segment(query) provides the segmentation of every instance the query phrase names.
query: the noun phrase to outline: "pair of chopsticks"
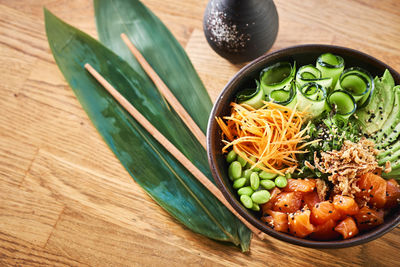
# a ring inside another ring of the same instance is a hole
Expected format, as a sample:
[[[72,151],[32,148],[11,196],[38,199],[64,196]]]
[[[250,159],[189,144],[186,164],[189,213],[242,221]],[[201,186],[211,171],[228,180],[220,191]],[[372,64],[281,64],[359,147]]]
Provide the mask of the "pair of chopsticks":
[[[139,123],[184,166],[187,170],[191,172],[196,179],[200,182],[236,216],[240,220],[256,235],[261,239],[264,239],[265,234],[251,224],[239,214],[236,211],[226,200],[219,189],[188,159],[165,137],[128,101],[103,77],[89,64],[87,62],[84,67],[131,115]],[[204,134],[179,102],[161,79],[145,59],[131,42],[127,36],[123,33],[121,37],[127,46],[136,58],[142,67],[152,80],[161,93],[175,110],[182,120],[192,132],[202,145],[206,149],[206,139]]]

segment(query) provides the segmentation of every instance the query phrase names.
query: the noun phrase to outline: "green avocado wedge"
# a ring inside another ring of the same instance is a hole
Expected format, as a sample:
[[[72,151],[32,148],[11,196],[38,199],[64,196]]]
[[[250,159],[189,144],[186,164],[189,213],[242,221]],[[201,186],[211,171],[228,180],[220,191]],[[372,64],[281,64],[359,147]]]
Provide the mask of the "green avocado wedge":
[[[385,139],[392,133],[394,129],[400,122],[400,86],[396,86],[393,88],[394,96],[394,101],[392,110],[387,119],[380,130],[377,132],[374,138],[375,142],[378,143]]]
[[[85,63],[89,63],[150,121],[168,139],[191,161],[207,176],[211,177],[205,151],[186,127],[175,112],[167,105],[158,91],[148,79],[137,72],[128,64],[110,50],[88,35],[65,23],[45,9],[44,11],[46,32],[51,50],[59,68],[94,125],[112,151],[135,181],[162,207],[180,222],[193,231],[216,240],[231,242],[236,245],[240,245],[243,251],[249,250],[251,232],[224,206],[205,188],[170,154],[121,107],[114,99],[83,67]]]
[[[382,128],[393,108],[394,98],[394,94],[393,87],[395,86],[393,78],[389,71],[386,70],[381,78],[374,78],[375,88],[372,94],[372,98],[369,104],[356,112],[356,115],[364,133],[371,135],[375,133]]]

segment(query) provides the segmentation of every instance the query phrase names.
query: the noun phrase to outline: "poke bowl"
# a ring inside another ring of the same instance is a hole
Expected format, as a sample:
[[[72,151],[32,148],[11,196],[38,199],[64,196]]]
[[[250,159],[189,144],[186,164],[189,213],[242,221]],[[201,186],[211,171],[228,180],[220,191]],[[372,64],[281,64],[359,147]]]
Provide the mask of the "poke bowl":
[[[265,179],[257,177],[257,185],[255,189],[250,183],[256,180],[249,181],[249,177],[245,178],[243,173],[234,178],[231,172],[232,159],[227,158],[228,152],[233,150],[233,140],[228,140],[225,126],[225,133],[220,125],[226,125],[221,121],[230,116],[233,109],[232,102],[237,103],[241,101],[245,104],[253,104],[255,94],[261,90],[266,97],[263,101],[265,110],[275,108],[266,104],[268,101],[277,103],[274,99],[268,98],[268,94],[276,89],[260,88],[260,83],[263,78],[263,74],[267,73],[270,69],[280,65],[289,63],[294,70],[290,70],[282,79],[288,78],[288,76],[292,76],[292,82],[287,83],[284,93],[288,92],[288,100],[291,95],[289,87],[293,86],[295,91],[304,90],[299,88],[307,87],[308,83],[295,86],[297,74],[303,66],[317,65],[322,55],[335,56],[338,65],[342,59],[345,63],[345,67],[342,68],[340,76],[338,76],[336,83],[341,83],[345,84],[346,75],[344,73],[351,71],[367,70],[368,76],[358,73],[356,75],[357,77],[350,81],[357,84],[361,81],[365,82],[369,81],[369,92],[367,96],[362,92],[355,92],[354,97],[347,92],[343,92],[342,88],[330,89],[330,93],[322,90],[320,96],[328,98],[324,103],[325,116],[334,116],[331,114],[339,114],[340,108],[343,110],[338,122],[343,119],[347,122],[349,115],[354,113],[358,105],[358,110],[365,108],[372,100],[373,94],[379,94],[373,91],[377,88],[373,84],[373,77],[382,77],[385,73],[389,72],[395,85],[400,85],[400,74],[388,65],[371,56],[353,49],[330,45],[302,45],[286,48],[260,57],[244,67],[229,81],[216,100],[210,115],[207,132],[207,151],[209,163],[215,181],[224,196],[237,212],[255,227],[265,233],[280,240],[301,246],[319,248],[340,248],[359,245],[375,239],[381,236],[397,226],[400,222],[400,207],[398,195],[396,195],[396,203],[391,205],[390,209],[386,209],[381,223],[372,227],[366,228],[360,224],[370,224],[365,221],[360,223],[360,216],[355,213],[342,214],[335,219],[335,224],[331,227],[334,232],[337,236],[325,239],[313,238],[313,230],[300,237],[294,233],[290,224],[291,220],[295,220],[296,216],[301,213],[306,213],[310,216],[314,216],[313,219],[318,222],[317,216],[313,214],[315,206],[311,207],[304,206],[304,198],[302,200],[301,208],[295,211],[277,212],[283,213],[289,224],[283,231],[277,231],[272,222],[265,219],[265,217],[271,218],[270,214],[264,214],[266,201],[273,198],[271,190],[267,190],[269,192],[267,198],[261,196],[265,200],[259,200],[261,193],[254,197],[241,197],[246,193],[240,194],[238,189],[245,187],[249,188],[253,187],[253,190],[249,189],[253,195],[256,191],[266,191],[267,186],[271,180],[264,183],[266,186],[264,189],[259,183],[272,178],[268,177]],[[367,188],[367,192],[360,186],[354,194],[357,195],[365,193],[369,194],[367,198],[363,199],[363,204],[357,203],[357,212],[364,207],[367,211],[363,216],[371,213],[369,207],[374,210],[384,210],[386,203],[379,206],[376,202],[372,202],[374,189]],[[359,133],[354,145],[359,144],[359,140],[376,140],[378,135],[388,137],[383,132],[382,128],[384,127],[382,123],[377,123],[379,126],[370,126],[380,128],[367,133],[362,130],[353,130]],[[281,193],[287,192],[291,193],[298,190],[287,190],[289,180],[294,181],[297,177],[291,177],[297,175],[299,171],[298,164],[292,168],[290,172],[286,171],[285,175],[286,177],[285,184],[278,187],[278,184],[271,186],[281,190],[277,190]],[[350,237],[343,235],[339,228],[339,224],[346,220],[354,224],[357,229],[357,234],[350,232]],[[333,192],[336,188],[329,184],[325,200],[320,198],[319,202],[330,202],[325,204],[334,207]],[[372,120],[373,122],[378,114],[382,114],[382,106],[377,106],[375,110],[368,110],[368,115],[364,116],[367,124]],[[390,165],[386,165],[378,167],[388,173],[391,171],[394,173],[385,178],[385,183],[387,184],[388,179],[397,179],[397,165],[394,165],[394,170],[390,170]],[[330,104],[340,98],[334,96],[333,91],[339,92],[350,100],[340,107],[341,103],[335,104]],[[386,103],[381,99],[381,105],[391,105],[388,115],[384,119],[395,117],[395,113],[390,116],[393,107],[399,104],[391,98],[392,102]],[[320,116],[320,112],[313,110],[318,104],[312,101],[304,110],[304,114],[311,112],[317,112],[316,117]],[[244,170],[249,169],[249,163],[250,153],[247,158],[243,153],[242,159],[243,163],[239,161]],[[378,152],[393,149],[393,144],[390,145],[382,146],[377,148],[374,153],[379,157]],[[304,175],[298,179],[305,181],[316,179],[317,180],[324,180],[321,178],[312,175],[308,177]],[[253,199],[253,207],[244,205],[248,199]],[[277,81],[270,81],[270,87],[279,87]],[[329,153],[322,153],[324,149],[318,146],[315,146],[320,150],[318,155],[324,154],[325,157]],[[297,104],[290,107],[296,111],[301,100],[297,99]],[[329,132],[321,135],[319,141],[325,138],[329,138]],[[305,131],[304,137],[310,138],[310,130],[309,128]],[[318,90],[320,84],[313,84],[313,91]],[[318,225],[313,222],[311,224],[312,229],[317,229]],[[383,157],[385,159],[392,155],[387,151]],[[236,153],[232,152],[236,160],[241,156]],[[357,175],[357,181],[352,181],[360,185],[360,179]],[[388,131],[393,132],[395,127],[392,125]],[[259,174],[266,169],[262,168],[257,170]],[[303,127],[309,127],[305,119]],[[315,77],[308,77],[304,76],[305,80],[315,78]],[[248,92],[249,88],[254,88],[254,92]],[[238,182],[234,183],[241,178],[244,183]],[[256,165],[250,168],[254,172]],[[385,191],[386,196],[389,196],[389,191]],[[317,190],[314,187],[312,189],[315,194]],[[374,177],[381,175],[375,172]],[[353,115],[356,119],[360,119],[357,115]],[[348,103],[354,103],[350,108]],[[324,177],[328,176],[329,172],[326,172]],[[301,156],[295,159],[300,161]],[[326,179],[324,183],[330,183]],[[287,104],[289,102],[278,102]],[[355,197],[352,197],[356,200],[360,200]],[[242,127],[234,126],[238,129]],[[304,139],[303,142],[310,141]],[[337,151],[341,148],[337,146]],[[392,163],[397,164],[397,160]],[[275,180],[278,176],[273,176]],[[397,189],[400,187],[396,183]],[[246,93],[252,97],[246,96]],[[258,106],[252,109],[258,109]],[[309,146],[312,142],[307,143]],[[262,164],[264,167],[269,166]],[[325,170],[321,167],[322,172]],[[336,194],[341,195],[342,192]],[[221,119],[218,122],[217,118]],[[337,199],[342,199],[338,196]],[[396,134],[396,140],[391,141],[398,140]],[[254,157],[253,161],[257,159]],[[302,169],[300,172],[304,173]],[[231,136],[229,138],[235,138]],[[303,157],[303,163],[305,162]],[[280,178],[282,175],[278,175]],[[331,175],[329,179],[333,177]],[[270,206],[272,214],[272,208]],[[300,193],[304,195],[301,191]],[[284,72],[285,70],[280,71]]]

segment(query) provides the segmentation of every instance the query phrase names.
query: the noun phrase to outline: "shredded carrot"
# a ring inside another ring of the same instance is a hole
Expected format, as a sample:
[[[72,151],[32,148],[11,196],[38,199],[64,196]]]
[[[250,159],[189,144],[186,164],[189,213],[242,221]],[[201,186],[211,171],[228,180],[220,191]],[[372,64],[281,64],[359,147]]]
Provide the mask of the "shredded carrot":
[[[234,103],[231,103],[232,110],[231,115],[221,118],[215,118],[222,131],[222,140],[225,145],[221,152],[226,153],[230,147],[241,157],[252,165],[266,171],[276,173],[283,175],[287,172],[292,172],[297,168],[298,163],[295,155],[308,152],[301,149],[311,142],[307,143],[305,142],[308,125],[303,127],[307,114],[288,107],[279,105],[271,102],[265,102],[264,106],[257,110],[247,105]],[[256,162],[251,161],[250,157],[256,157]]]

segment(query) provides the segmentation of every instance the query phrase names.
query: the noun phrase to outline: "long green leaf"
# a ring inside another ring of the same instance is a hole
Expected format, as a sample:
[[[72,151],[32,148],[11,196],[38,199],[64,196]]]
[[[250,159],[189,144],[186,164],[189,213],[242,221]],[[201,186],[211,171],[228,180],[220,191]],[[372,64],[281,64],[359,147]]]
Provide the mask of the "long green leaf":
[[[95,13],[98,33],[100,41],[129,63],[138,73],[142,74],[143,72],[140,66],[134,57],[120,38],[120,33],[126,33],[130,39],[171,90],[201,129],[205,132],[207,126],[208,116],[212,107],[212,103],[207,92],[192,65],[184,50],[174,37],[161,21],[146,7],[139,0],[94,0]]]
[[[55,59],[61,71],[93,123],[109,146],[129,173],[141,187],[149,193],[151,197],[177,219],[194,231],[216,240],[229,241],[235,244],[240,244],[243,250],[248,250],[250,239],[250,233],[233,215],[156,141],[87,73],[83,67],[84,63],[89,63],[97,70],[112,84],[155,126],[210,178],[209,170],[205,167],[207,163],[204,153],[197,153],[204,150],[178,117],[163,100],[162,97],[150,82],[132,69],[127,63],[97,41],[84,33],[63,22],[45,9],[45,24],[49,43]],[[177,132],[181,136],[178,141],[175,137]]]

